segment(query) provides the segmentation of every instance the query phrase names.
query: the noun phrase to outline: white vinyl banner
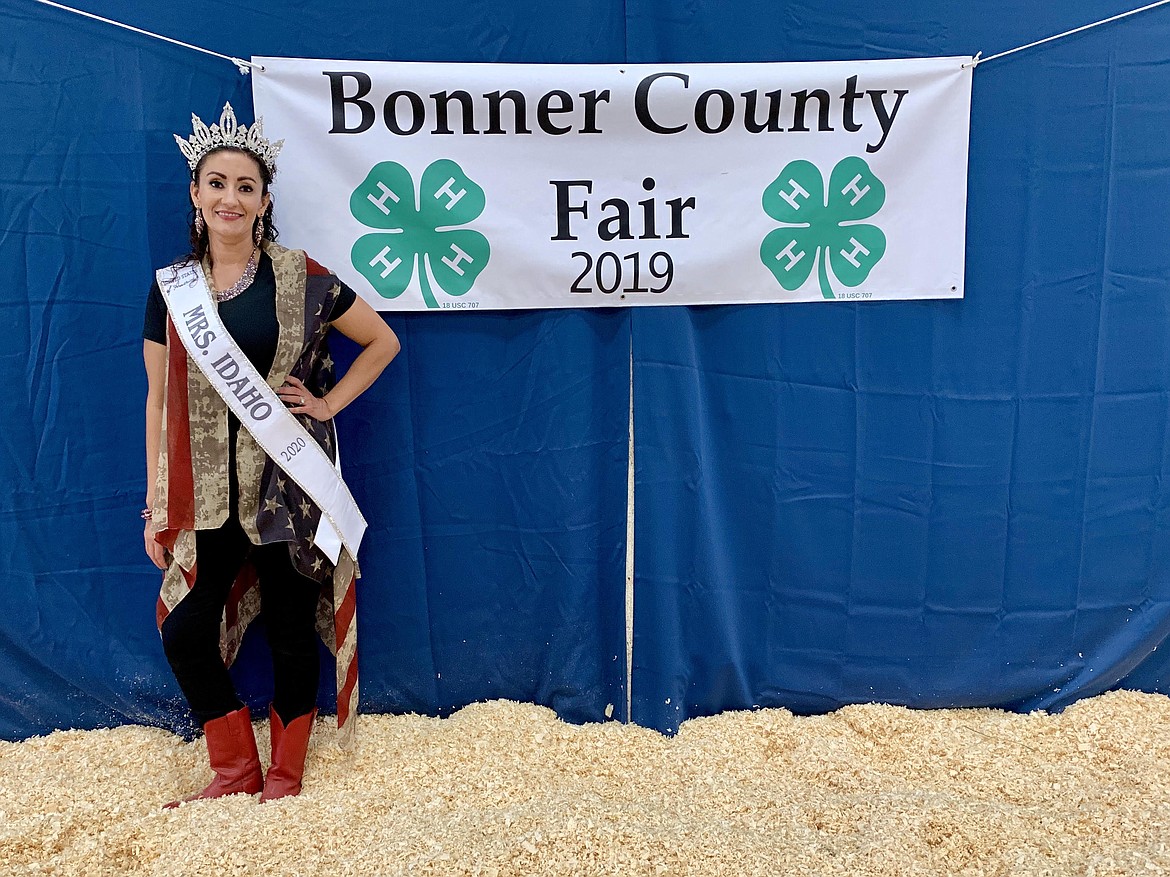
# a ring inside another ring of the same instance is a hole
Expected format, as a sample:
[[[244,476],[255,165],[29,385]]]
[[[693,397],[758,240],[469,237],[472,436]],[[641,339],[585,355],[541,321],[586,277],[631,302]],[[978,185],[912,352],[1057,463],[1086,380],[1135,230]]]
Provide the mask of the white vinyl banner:
[[[277,223],[284,239],[325,264],[380,310],[551,308],[642,305],[960,298],[963,294],[967,164],[972,68],[964,57],[879,61],[745,64],[582,65],[451,64],[341,61],[254,57],[254,103],[269,138],[285,138],[274,194]]]

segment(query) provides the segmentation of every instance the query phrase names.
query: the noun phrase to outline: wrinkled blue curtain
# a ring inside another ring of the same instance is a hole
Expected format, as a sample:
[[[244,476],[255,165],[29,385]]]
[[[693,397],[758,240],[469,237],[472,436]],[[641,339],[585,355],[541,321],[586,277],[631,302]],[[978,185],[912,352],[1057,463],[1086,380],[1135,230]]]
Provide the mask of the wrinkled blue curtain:
[[[142,319],[152,269],[184,253],[188,176],[170,133],[190,131],[190,113],[214,119],[227,99],[250,119],[250,83],[231,64],[22,0],[0,1],[0,56],[5,58],[0,110],[8,121],[0,148],[0,308],[6,323],[0,368],[8,408],[0,438],[0,595],[0,738],[136,720],[190,731],[185,706],[164,660],[153,618],[160,574],[144,558],[137,514],[144,497]],[[344,472],[371,524],[362,552],[359,615],[362,709],[442,714],[469,702],[497,697],[544,703],[575,722],[625,715],[624,585],[630,321],[622,310],[389,316],[404,351],[369,392],[340,416]],[[258,9],[180,4],[89,3],[91,11],[227,53],[445,60],[583,62],[609,60],[624,53],[622,16],[605,3],[559,11],[534,3],[499,6],[471,1],[392,9],[382,4],[283,3],[279,18]],[[259,630],[251,632],[234,670],[242,695],[257,708],[270,692],[266,648]],[[332,673],[326,672],[321,704],[333,708]],[[338,360],[352,359],[354,348],[341,343]]]
[[[1170,253],[1165,232],[1170,186],[1166,60],[1170,11],[1155,12],[981,66],[975,71],[969,183],[965,301],[637,310],[633,317],[636,492],[633,717],[668,732],[690,716],[764,705],[815,713],[860,700],[926,707],[998,705],[1017,709],[1054,708],[1122,684],[1160,690],[1166,661],[1154,651],[1170,632],[1170,556],[1167,407],[1170,372]],[[1015,4],[751,4],[693,3],[681,11],[665,0],[630,3],[630,61],[764,61],[989,54],[1123,11],[1122,3]]]
[[[630,349],[634,367],[636,502],[633,721],[670,732],[686,717],[757,705],[816,712],[855,701],[1054,708],[1120,684],[1165,691],[1168,618],[1167,443],[1170,155],[1165,63],[1170,13],[1160,10],[979,67],[974,77],[965,301],[387,316],[405,349],[373,388],[341,416],[344,471],[369,519],[359,604],[363,709],[444,713],[472,701],[500,697],[544,703],[575,722],[625,716],[624,570]],[[150,270],[183,252],[187,181],[171,135],[230,101],[250,117],[250,81],[225,62],[22,0],[0,0],[1,105],[9,122],[0,149],[1,388],[6,422],[0,442],[0,738],[135,721],[190,731],[183,702],[164,662],[153,619],[159,575],[143,556],[136,514],[144,494],[140,328]],[[992,53],[1126,9],[1118,0],[1059,4],[794,2],[474,3],[284,3],[279,15],[222,5],[77,2],[77,6],[229,54],[448,61],[637,62],[817,60]],[[233,671],[248,703],[263,705],[269,680],[262,637],[254,631]]]

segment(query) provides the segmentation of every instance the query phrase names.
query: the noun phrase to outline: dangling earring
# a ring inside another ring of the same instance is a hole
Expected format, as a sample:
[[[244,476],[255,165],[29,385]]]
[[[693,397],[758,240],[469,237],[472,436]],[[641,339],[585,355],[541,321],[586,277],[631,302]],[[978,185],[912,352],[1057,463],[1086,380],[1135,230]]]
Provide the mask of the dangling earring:
[[[260,214],[257,218],[254,231],[254,243],[257,248],[259,248],[263,240],[264,232],[263,214]]]
[[[197,236],[202,236],[204,231],[205,225],[201,209],[197,207],[195,210],[195,216],[194,223]]]

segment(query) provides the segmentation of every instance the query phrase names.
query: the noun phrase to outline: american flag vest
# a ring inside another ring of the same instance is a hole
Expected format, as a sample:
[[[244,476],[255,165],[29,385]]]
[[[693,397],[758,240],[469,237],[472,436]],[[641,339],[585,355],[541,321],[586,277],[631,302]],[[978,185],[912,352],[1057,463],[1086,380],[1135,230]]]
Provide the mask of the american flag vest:
[[[228,406],[190,359],[169,316],[163,420],[153,513],[157,539],[171,554],[156,609],[159,626],[194,585],[197,567],[195,530],[219,528],[230,514]],[[292,562],[300,572],[322,584],[317,614],[317,631],[336,658],[337,712],[341,745],[349,745],[355,734],[358,697],[356,594],[357,563],[343,547],[336,565],[312,543],[322,511],[258,446],[246,428],[240,428],[235,448],[239,522],[253,544],[288,542]],[[280,387],[289,375],[299,378],[315,395],[322,396],[334,385],[333,362],[327,347],[328,320],[341,287],[336,277],[302,252],[265,241],[264,249],[272,261],[276,283],[276,311],[279,328],[275,359],[266,379],[270,387]],[[246,628],[261,610],[256,571],[246,562],[232,586],[221,623],[220,648],[225,665],[233,663]],[[332,425],[301,415],[300,423],[331,459],[335,454]]]

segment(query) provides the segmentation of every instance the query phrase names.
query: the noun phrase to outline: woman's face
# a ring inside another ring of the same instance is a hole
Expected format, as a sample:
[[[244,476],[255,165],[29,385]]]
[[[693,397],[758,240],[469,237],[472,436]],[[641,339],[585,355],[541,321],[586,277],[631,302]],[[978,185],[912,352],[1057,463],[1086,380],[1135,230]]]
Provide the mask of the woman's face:
[[[251,238],[255,219],[268,208],[270,196],[263,192],[263,181],[257,161],[245,153],[227,150],[213,153],[204,160],[197,179],[191,183],[191,197],[196,209],[202,209],[210,240],[223,243],[230,243]]]

